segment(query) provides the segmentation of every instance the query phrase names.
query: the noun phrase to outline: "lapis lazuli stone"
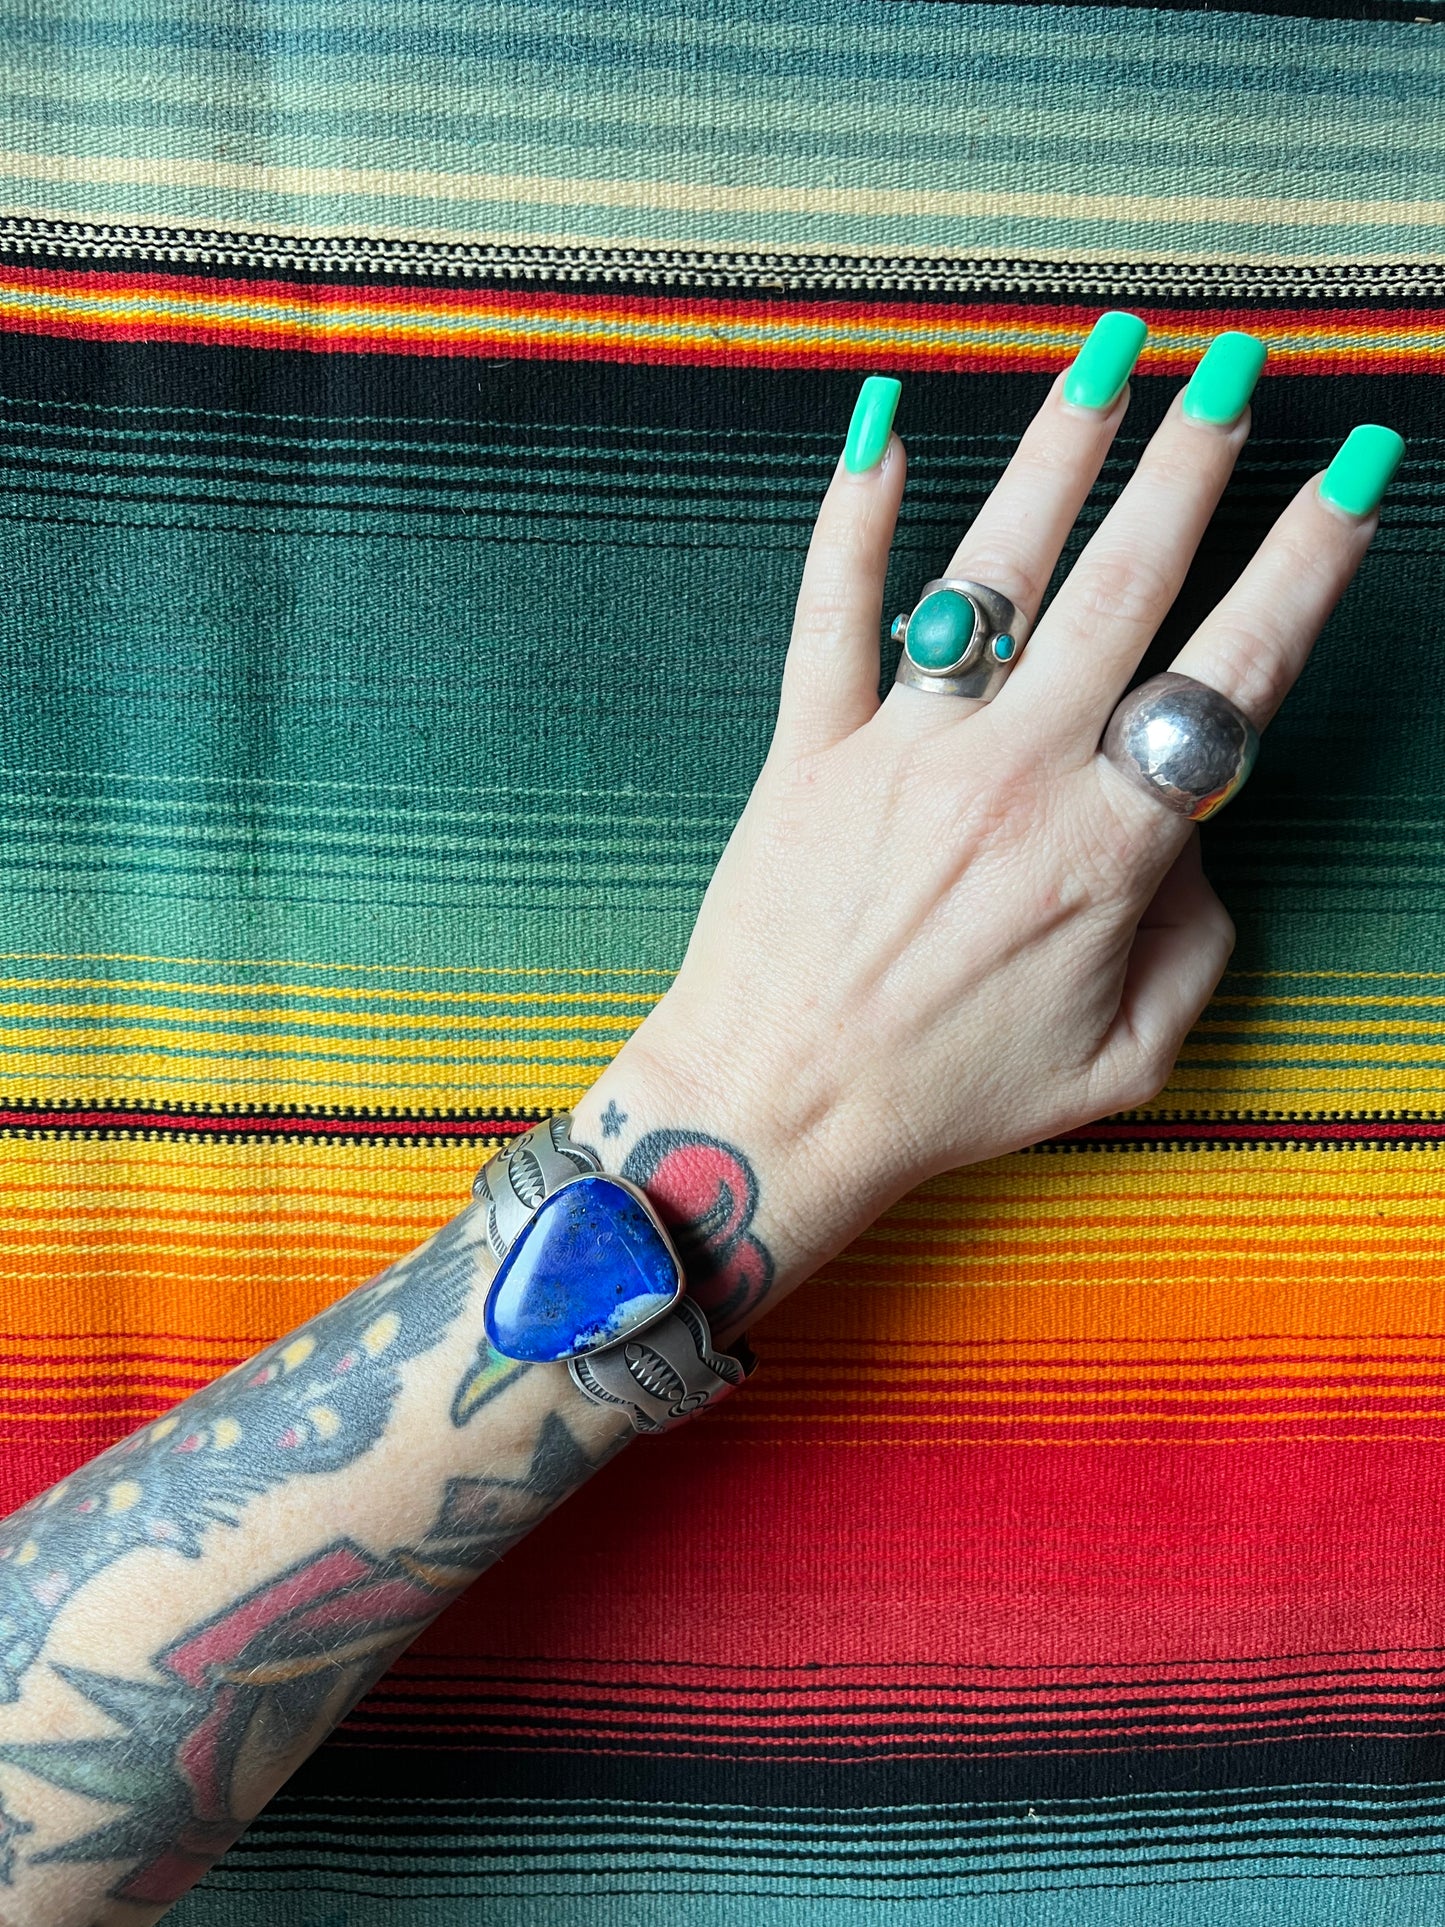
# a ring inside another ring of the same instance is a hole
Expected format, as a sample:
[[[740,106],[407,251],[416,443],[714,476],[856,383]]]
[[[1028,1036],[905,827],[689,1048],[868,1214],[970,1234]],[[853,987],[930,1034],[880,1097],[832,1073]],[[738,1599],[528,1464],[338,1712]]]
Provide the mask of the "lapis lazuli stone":
[[[680,1295],[684,1284],[676,1260],[650,1218],[626,1187],[602,1173],[577,1177],[543,1200],[502,1261],[489,1291],[484,1320],[489,1345],[504,1356],[531,1362],[552,1362],[580,1356],[620,1341],[660,1317]]]

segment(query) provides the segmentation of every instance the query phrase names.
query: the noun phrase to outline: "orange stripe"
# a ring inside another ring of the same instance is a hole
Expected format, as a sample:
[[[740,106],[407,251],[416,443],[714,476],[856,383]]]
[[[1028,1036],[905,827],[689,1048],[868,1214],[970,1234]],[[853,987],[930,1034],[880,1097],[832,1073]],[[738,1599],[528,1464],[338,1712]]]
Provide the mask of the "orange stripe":
[[[1062,366],[1092,324],[1096,309],[1045,304],[741,300],[385,285],[361,288],[143,273],[88,273],[46,268],[0,272],[0,329],[62,336],[349,352],[729,365],[929,368],[1005,372]],[[1248,308],[1250,329],[1268,340],[1275,373],[1430,372],[1445,368],[1445,319],[1434,309],[1366,309],[1344,303],[1329,309]],[[1139,365],[1148,373],[1183,374],[1216,331],[1237,321],[1238,307],[1203,310],[1140,309],[1154,332]]]

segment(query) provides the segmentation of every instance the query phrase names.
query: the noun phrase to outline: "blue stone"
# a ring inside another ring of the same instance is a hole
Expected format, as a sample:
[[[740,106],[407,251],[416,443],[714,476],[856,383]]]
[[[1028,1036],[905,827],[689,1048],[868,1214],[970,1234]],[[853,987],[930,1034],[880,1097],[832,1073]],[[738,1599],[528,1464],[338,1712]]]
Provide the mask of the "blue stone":
[[[620,1341],[659,1318],[680,1295],[684,1284],[675,1257],[647,1213],[625,1186],[602,1173],[578,1177],[544,1199],[501,1263],[489,1291],[484,1318],[487,1341],[498,1354],[531,1362],[552,1362],[580,1356]]]
[[[1004,633],[995,637],[992,644],[992,651],[996,659],[1000,662],[1009,662],[1016,652],[1017,645],[1015,640],[1010,634]]]

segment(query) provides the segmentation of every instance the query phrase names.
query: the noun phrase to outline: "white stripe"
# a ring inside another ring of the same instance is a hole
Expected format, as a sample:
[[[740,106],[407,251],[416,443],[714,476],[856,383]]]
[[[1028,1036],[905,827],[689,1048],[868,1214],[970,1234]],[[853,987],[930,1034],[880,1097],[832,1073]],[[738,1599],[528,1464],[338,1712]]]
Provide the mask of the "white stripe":
[[[175,158],[46,155],[0,150],[0,177],[94,185],[152,186],[322,198],[399,198],[439,202],[642,209],[707,213],[846,215],[971,219],[1000,218],[1106,221],[1212,222],[1291,227],[1382,226],[1445,226],[1445,201],[1260,199],[1208,196],[1138,196],[855,188],[778,188],[611,180],[491,173],[442,173],[407,170],[265,167]]]

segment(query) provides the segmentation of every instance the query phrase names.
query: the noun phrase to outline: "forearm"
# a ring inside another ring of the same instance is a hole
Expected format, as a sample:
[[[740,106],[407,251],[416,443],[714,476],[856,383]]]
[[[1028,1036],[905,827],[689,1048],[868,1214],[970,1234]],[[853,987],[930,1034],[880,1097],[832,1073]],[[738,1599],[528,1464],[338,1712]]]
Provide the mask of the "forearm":
[[[152,1922],[199,1877],[405,1645],[468,1584],[631,1436],[627,1418],[585,1402],[561,1366],[521,1366],[488,1354],[482,1335],[482,1306],[491,1269],[479,1210],[469,1209],[408,1259],[0,1523],[0,1812],[0,1915],[23,1927]]]
[[[481,1203],[464,1210],[418,1251],[0,1523],[0,1813],[9,1813],[10,1884],[0,1823],[0,1927],[92,1927],[155,1921],[201,1875],[391,1661],[464,1588],[633,1436],[627,1415],[586,1401],[561,1365],[519,1365],[488,1350],[482,1312],[495,1266]],[[692,1094],[681,1033],[661,1009],[577,1108],[576,1135],[609,1170],[640,1183],[662,1212],[683,1254],[690,1288],[723,1341],[735,1336],[817,1262],[787,1230],[789,1170],[783,1141],[760,1127],[761,1163],[724,1133],[742,1127],[748,1095],[719,1078],[708,1096]]]

